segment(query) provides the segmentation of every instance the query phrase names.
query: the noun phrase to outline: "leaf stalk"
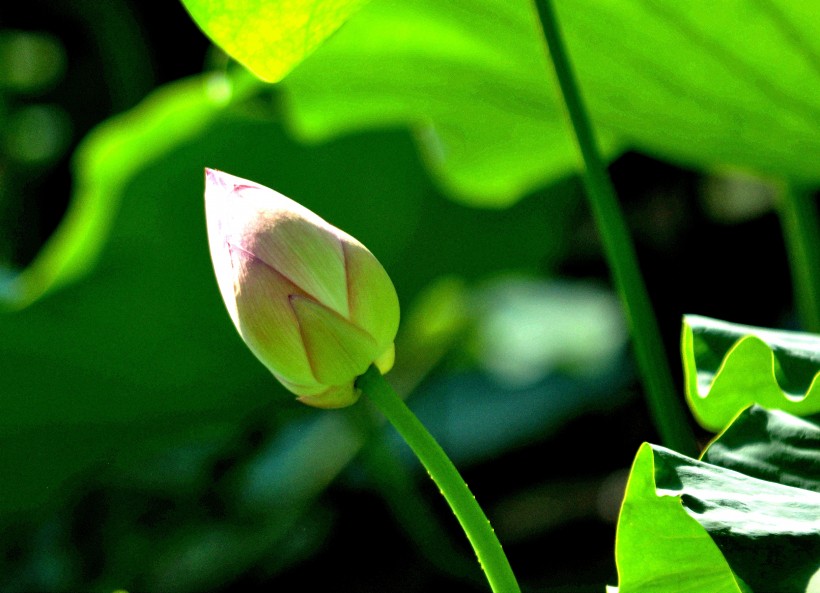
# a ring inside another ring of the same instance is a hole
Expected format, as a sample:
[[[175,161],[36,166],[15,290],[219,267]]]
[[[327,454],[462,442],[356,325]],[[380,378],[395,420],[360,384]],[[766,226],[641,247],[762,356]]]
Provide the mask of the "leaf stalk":
[[[604,249],[617,291],[624,307],[633,343],[639,373],[644,385],[648,408],[664,445],[687,455],[696,456],[698,448],[684,408],[676,392],[663,342],[640,269],[632,241],[604,162],[563,41],[554,8],[551,0],[534,0],[543,36],[545,40],[583,162],[581,177],[591,209],[602,239]]]
[[[806,331],[820,333],[820,267],[817,263],[820,256],[820,222],[816,205],[812,192],[806,188],[791,184],[785,186],[780,195],[780,218],[792,273],[796,307],[803,327]]]

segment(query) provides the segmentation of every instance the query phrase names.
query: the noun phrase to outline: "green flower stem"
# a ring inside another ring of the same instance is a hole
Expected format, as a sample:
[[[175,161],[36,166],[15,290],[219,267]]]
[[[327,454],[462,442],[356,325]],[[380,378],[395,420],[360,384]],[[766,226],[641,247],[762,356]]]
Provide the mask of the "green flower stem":
[[[457,551],[451,536],[444,528],[438,518],[431,514],[429,503],[422,497],[418,496],[417,487],[408,471],[402,464],[396,463],[395,454],[379,434],[368,441],[362,452],[369,473],[402,529],[415,543],[417,548],[424,558],[443,573],[477,585],[484,580],[472,557]],[[418,520],[426,515],[428,520]],[[375,425],[370,418],[371,428]]]
[[[780,196],[780,217],[792,272],[796,306],[805,331],[820,332],[820,267],[817,260],[820,253],[820,223],[812,192],[806,188],[790,185],[785,187]]]
[[[551,0],[534,0],[542,29],[583,161],[582,178],[595,220],[602,237],[605,252],[617,290],[624,306],[632,337],[639,371],[643,381],[649,409],[664,445],[688,455],[697,455],[697,446],[683,406],[676,393],[661,336],[639,267],[635,250],[599,149],[564,46]]]
[[[504,552],[487,518],[456,468],[432,436],[388,384],[374,365],[357,380],[357,386],[377,407],[404,439],[424,466],[444,496],[460,523],[472,545],[492,589],[496,593],[519,593],[520,589]]]

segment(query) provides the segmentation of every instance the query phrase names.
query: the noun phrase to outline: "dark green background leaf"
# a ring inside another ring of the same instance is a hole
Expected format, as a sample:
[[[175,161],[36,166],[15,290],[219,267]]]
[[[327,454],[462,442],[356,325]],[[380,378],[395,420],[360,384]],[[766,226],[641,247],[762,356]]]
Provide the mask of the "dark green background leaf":
[[[202,168],[209,165],[277,188],[365,242],[389,270],[405,304],[434,277],[450,273],[473,279],[513,265],[532,272],[550,264],[564,239],[561,222],[573,209],[551,218],[546,200],[529,200],[500,219],[491,212],[477,213],[445,200],[435,192],[416,157],[409,137],[401,132],[370,133],[311,148],[293,142],[275,119],[232,92],[227,80],[206,76],[165,87],[132,112],[106,124],[91,136],[76,162],[79,184],[72,212],[35,264],[13,282],[12,305],[48,293],[28,307],[0,314],[0,351],[3,361],[0,471],[13,478],[0,485],[0,512],[36,507],[51,499],[79,472],[141,448],[146,440],[179,440],[232,433],[247,416],[278,397],[287,413],[289,397],[247,350],[232,327],[216,289],[205,239]],[[564,191],[556,198],[574,204],[574,194]],[[544,241],[545,224],[554,225]],[[400,264],[409,257],[415,265]]]

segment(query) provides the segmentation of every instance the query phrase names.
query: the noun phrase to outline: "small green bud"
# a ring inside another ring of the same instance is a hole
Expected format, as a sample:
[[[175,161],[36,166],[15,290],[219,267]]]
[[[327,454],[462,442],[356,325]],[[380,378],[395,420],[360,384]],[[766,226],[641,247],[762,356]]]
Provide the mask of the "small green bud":
[[[206,169],[206,214],[211,255],[220,291],[236,328],[250,349],[284,386],[306,404],[324,408],[336,408],[351,405],[359,398],[353,382],[374,363],[385,373],[393,366],[394,341],[399,321],[399,305],[394,286],[384,269],[370,251],[355,239],[292,200],[264,186],[218,171]]]

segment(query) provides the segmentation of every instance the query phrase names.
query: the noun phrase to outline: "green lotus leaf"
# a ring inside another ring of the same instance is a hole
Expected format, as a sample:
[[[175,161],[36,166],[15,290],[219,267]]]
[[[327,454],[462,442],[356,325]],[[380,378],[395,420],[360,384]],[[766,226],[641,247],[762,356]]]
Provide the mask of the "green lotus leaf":
[[[755,404],[741,412],[734,420],[704,451],[700,461],[733,471],[734,478],[740,475],[750,477],[753,481],[734,480],[744,489],[734,490],[725,487],[720,495],[727,498],[719,504],[726,508],[698,511],[696,502],[684,501],[684,505],[711,534],[736,574],[755,591],[771,591],[816,593],[820,584],[820,496],[820,425],[817,417],[800,418],[779,410],[768,410]],[[734,521],[741,513],[748,519],[743,522]]]
[[[368,5],[282,82],[290,94],[292,123],[306,137],[316,139],[376,126],[410,125],[415,131],[422,154],[443,185],[456,197],[480,206],[507,206],[534,188],[574,172],[579,162],[530,0],[474,0],[468,3],[427,0],[382,0]],[[820,77],[817,64],[820,13],[804,2],[725,0],[606,2],[595,0],[565,0],[556,4],[570,54],[598,134],[610,157],[627,147],[690,166],[709,168],[729,166],[816,183],[820,178],[815,156],[820,152]]]
[[[212,41],[263,80],[270,82],[277,82],[333,33],[368,0],[181,0],[197,24]]]
[[[732,425],[710,445],[700,462],[659,446],[643,444],[632,469],[618,527],[616,553],[620,582],[619,593],[670,592],[712,593],[721,591],[803,593],[814,591],[820,555],[820,495],[817,491],[820,462],[820,427],[817,423],[755,406],[743,411]]]
[[[618,593],[680,593],[682,582],[687,584],[687,593],[748,593],[732,571],[719,549],[706,530],[686,512],[678,495],[673,492],[659,492],[656,482],[657,472],[664,469],[663,458],[658,464],[657,451],[664,449],[645,443],[640,449],[633,464],[619,519],[615,551],[619,577]]]
[[[303,138],[314,141],[357,130],[400,125],[411,125],[424,160],[450,195],[472,205],[506,207],[547,180],[553,180],[574,172],[579,159],[552,82],[548,58],[536,30],[536,15],[528,1],[481,0],[467,4],[455,2],[388,0],[368,4],[341,30],[281,83],[289,97],[288,105],[292,126]],[[601,135],[609,149],[613,148],[608,130]]]
[[[716,432],[722,429],[744,408],[755,403],[770,409],[780,409],[795,415],[804,416],[820,412],[820,386],[817,378],[820,373],[820,336],[788,331],[772,330],[726,322],[700,316],[689,315],[684,318],[681,345],[686,393],[689,404],[697,420],[703,427]]]

